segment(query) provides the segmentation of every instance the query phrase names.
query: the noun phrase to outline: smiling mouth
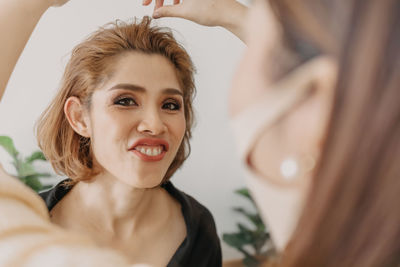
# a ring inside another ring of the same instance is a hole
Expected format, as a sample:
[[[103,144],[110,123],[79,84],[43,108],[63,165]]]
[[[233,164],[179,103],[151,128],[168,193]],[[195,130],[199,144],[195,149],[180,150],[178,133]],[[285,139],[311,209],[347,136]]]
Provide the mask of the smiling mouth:
[[[167,141],[163,139],[157,138],[141,138],[143,139],[139,139],[130,147],[129,151],[134,152],[132,153],[141,160],[145,161],[146,162],[152,162],[161,161],[165,156],[169,149],[169,145]]]
[[[160,145],[161,146],[145,146],[141,145],[143,146],[138,146],[133,149],[136,151],[137,151],[142,154],[151,157],[156,157],[162,154],[165,150],[164,146]]]

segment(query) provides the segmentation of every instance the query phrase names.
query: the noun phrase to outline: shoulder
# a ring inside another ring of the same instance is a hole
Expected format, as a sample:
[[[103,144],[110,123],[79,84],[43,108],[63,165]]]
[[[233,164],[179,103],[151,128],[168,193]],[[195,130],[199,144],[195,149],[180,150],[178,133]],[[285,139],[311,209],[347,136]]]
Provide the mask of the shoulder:
[[[218,236],[214,219],[210,211],[203,205],[191,196],[174,187],[169,181],[168,183],[163,186],[171,195],[179,201],[182,207],[182,213],[184,217],[187,229],[187,235],[185,244],[180,248],[186,252],[187,260],[182,260],[188,265],[196,263],[199,266],[221,266],[222,258],[221,253],[220,240]]]
[[[196,221],[202,225],[213,226],[212,230],[215,230],[215,222],[213,217],[210,211],[203,205],[194,198],[188,194],[178,189],[170,182],[169,182],[163,186],[167,191],[171,195],[181,204],[182,208],[183,215],[192,221]]]

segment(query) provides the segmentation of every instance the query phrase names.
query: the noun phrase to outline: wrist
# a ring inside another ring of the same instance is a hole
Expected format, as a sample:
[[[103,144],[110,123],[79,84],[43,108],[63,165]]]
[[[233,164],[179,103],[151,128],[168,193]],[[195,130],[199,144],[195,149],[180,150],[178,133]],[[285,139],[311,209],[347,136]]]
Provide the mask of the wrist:
[[[221,20],[220,26],[224,27],[225,28],[243,40],[244,32],[244,27],[247,17],[248,9],[249,8],[235,0],[229,0],[229,12],[224,12],[222,17]]]
[[[43,10],[43,12],[45,11],[52,6],[53,6],[54,2],[54,0],[35,0],[40,3],[38,3],[38,8],[42,10]]]
[[[14,0],[14,2],[22,9],[20,10],[24,10],[27,12],[35,14],[43,14],[52,4],[53,0]]]

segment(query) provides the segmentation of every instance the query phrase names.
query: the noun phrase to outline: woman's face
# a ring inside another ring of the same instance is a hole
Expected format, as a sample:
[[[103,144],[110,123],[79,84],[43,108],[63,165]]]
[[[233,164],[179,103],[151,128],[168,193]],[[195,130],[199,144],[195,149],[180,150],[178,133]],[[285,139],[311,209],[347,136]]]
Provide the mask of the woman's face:
[[[294,171],[303,160],[317,160],[332,100],[331,90],[323,85],[304,100],[292,107],[288,113],[282,114],[270,124],[264,126],[262,136],[257,140],[249,155],[250,164],[260,180],[248,180],[248,186],[259,208],[264,221],[268,226],[278,249],[283,249],[287,242],[294,228],[304,201],[312,175],[311,171],[305,174],[292,184],[285,179],[284,175],[287,170]],[[269,104],[288,100],[286,93],[285,99],[277,95],[283,96],[277,90],[275,77],[281,70],[275,68],[281,65],[277,61],[281,56],[276,52],[281,51],[281,28],[272,11],[267,0],[256,0],[250,11],[247,27],[246,42],[248,46],[234,79],[231,92],[230,111],[233,117],[255,104],[261,99],[267,99]],[[274,105],[266,105],[259,111],[268,114],[275,113]],[[292,93],[300,89],[300,85],[292,82],[289,90],[283,90]],[[282,180],[282,185],[276,182]],[[280,79],[285,80],[285,75]]]
[[[139,188],[151,188],[159,185],[173,160],[182,141],[185,132],[186,124],[184,113],[183,92],[177,77],[174,66],[164,56],[153,54],[146,54],[135,52],[130,52],[120,56],[114,67],[114,72],[110,79],[100,88],[93,93],[90,110],[85,116],[94,156],[94,164],[103,169],[102,174],[107,174],[129,185]]]

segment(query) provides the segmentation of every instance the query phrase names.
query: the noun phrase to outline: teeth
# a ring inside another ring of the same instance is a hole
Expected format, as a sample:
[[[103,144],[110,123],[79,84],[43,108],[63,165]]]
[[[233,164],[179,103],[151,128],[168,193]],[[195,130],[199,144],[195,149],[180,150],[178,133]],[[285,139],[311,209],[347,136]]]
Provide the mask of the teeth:
[[[149,148],[143,147],[136,147],[135,149],[141,153],[146,155],[149,156],[157,156],[161,154],[163,149],[162,148],[162,147]]]

